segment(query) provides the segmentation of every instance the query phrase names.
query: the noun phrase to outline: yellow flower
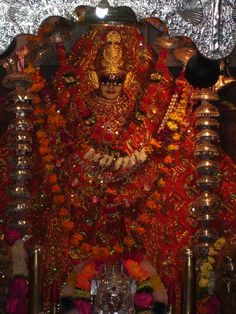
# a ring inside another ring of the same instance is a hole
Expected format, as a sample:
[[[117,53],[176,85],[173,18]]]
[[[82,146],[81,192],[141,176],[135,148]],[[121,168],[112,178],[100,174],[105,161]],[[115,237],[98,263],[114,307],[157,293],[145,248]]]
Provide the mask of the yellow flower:
[[[200,277],[201,279],[205,279],[210,280],[210,279],[212,276],[212,272],[210,271],[211,272],[204,271],[206,272],[202,272]]]
[[[24,69],[24,73],[28,74],[32,74],[37,70],[31,65],[33,64],[29,64],[27,67],[27,68]]]
[[[161,178],[158,182],[158,186],[162,187],[165,186],[165,183],[163,179]]]
[[[213,268],[211,264],[206,262],[207,263],[203,263],[200,268],[201,270],[201,272],[208,272],[212,270]]]
[[[208,256],[208,261],[210,264],[214,264],[215,263],[215,259],[210,256]]]
[[[209,250],[209,254],[207,255],[212,256],[213,256],[217,255],[217,251],[216,251],[211,247]]]
[[[176,132],[177,133],[174,133],[172,137],[174,139],[172,140],[178,141],[180,139],[181,135],[180,134]]]
[[[214,248],[218,250],[222,248],[221,247],[225,245],[225,238],[220,238],[215,242],[214,247]]]
[[[199,281],[199,287],[207,287],[209,283],[209,280],[204,278],[201,278]]]
[[[170,119],[177,121],[177,122],[181,120],[180,114],[179,116],[176,112],[174,112],[170,114]]]
[[[174,151],[174,150],[178,150],[179,147],[176,145],[172,144],[171,143],[168,147],[169,150]]]
[[[174,131],[178,129],[178,127],[176,123],[171,121],[169,121],[168,120],[167,125],[169,129]]]
[[[152,287],[154,291],[160,290],[164,290],[165,289],[163,284],[159,276],[157,275],[150,278],[150,279]]]

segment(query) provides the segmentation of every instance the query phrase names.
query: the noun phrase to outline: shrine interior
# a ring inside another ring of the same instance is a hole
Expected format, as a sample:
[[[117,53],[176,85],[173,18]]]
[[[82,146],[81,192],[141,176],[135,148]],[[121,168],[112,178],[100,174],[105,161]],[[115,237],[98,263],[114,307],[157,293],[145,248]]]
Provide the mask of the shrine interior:
[[[221,144],[226,153],[231,157],[234,162],[236,162],[236,143],[233,142],[234,137],[233,135],[236,130],[236,114],[233,107],[231,109],[227,108],[221,116],[222,121],[220,126],[221,138]],[[43,74],[47,80],[52,79],[58,67],[58,63],[57,56],[45,49],[44,54],[41,58],[40,63],[40,67]],[[158,46],[155,42],[160,35],[162,35],[160,31],[148,24],[144,24],[141,28],[144,37],[149,45],[151,45],[154,49],[158,50]],[[232,104],[236,104],[236,86],[232,84],[221,92],[220,100],[228,102]],[[3,102],[0,108],[0,134],[3,134],[7,127],[11,119],[11,115],[5,109]],[[75,41],[87,30],[89,26],[75,25],[73,27],[72,37],[67,42],[67,49],[70,49]],[[170,54],[168,62],[168,67],[175,78],[182,68],[181,62],[171,54]],[[236,47],[228,57],[229,58],[227,67],[229,74],[234,77],[236,76]],[[16,39],[15,48],[13,52],[23,46],[25,42],[25,36],[19,35]],[[0,83],[0,94],[3,98],[7,94],[8,90]],[[2,79],[6,73],[3,67],[0,67],[0,78]]]

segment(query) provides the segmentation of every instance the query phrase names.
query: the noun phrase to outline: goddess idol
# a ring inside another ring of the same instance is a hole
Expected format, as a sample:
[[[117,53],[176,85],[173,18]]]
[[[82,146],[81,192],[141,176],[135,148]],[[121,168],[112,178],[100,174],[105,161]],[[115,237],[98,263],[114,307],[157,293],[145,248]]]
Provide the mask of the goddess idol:
[[[120,264],[126,273],[139,283],[146,281],[150,276],[156,285],[155,298],[161,305],[167,302],[166,290],[151,263],[144,259],[145,231],[153,217],[146,204],[152,202],[152,198],[158,196],[157,188],[162,185],[161,171],[164,167],[164,157],[168,163],[169,155],[162,156],[158,133],[164,126],[167,116],[173,108],[178,96],[174,92],[173,81],[162,60],[156,64],[156,55],[145,43],[144,39],[136,26],[123,24],[121,25],[93,25],[87,33],[81,37],[67,57],[60,47],[59,50],[61,66],[54,80],[53,90],[49,90],[45,95],[47,109],[55,107],[63,119],[63,127],[55,131],[54,122],[50,117],[46,133],[50,135],[54,155],[57,161],[57,169],[54,175],[48,174],[54,188],[59,185],[58,191],[60,195],[54,194],[54,203],[57,207],[62,188],[65,201],[58,209],[58,214],[64,227],[68,231],[69,259],[80,265],[76,276],[78,280],[72,284],[76,290],[71,293],[71,283],[63,289],[62,296],[68,295],[68,288],[71,295],[84,295],[80,292],[91,288],[88,282],[84,283],[83,276],[95,276],[95,269],[109,269]],[[135,304],[136,308],[151,309],[154,302],[154,295],[147,293],[147,304]],[[37,134],[43,156],[47,154],[44,148],[46,134],[39,129]],[[147,284],[153,291],[151,283]]]

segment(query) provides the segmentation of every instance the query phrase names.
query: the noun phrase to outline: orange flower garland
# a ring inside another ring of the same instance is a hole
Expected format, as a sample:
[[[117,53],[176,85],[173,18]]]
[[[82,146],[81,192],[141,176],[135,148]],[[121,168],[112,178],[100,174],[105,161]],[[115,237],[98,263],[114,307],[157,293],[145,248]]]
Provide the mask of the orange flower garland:
[[[65,200],[65,196],[63,192],[62,188],[59,183],[58,177],[56,173],[54,173],[54,164],[55,158],[52,151],[51,146],[51,138],[47,132],[45,131],[44,126],[47,123],[52,134],[56,134],[61,127],[64,126],[64,121],[61,115],[57,110],[55,105],[53,105],[48,108],[41,105],[41,98],[36,94],[33,100],[33,104],[35,105],[33,114],[35,118],[35,123],[39,130],[36,133],[39,145],[38,150],[44,163],[44,168],[47,174],[47,181],[50,187],[53,196],[52,199],[55,206],[59,206],[58,213],[62,220],[62,226],[66,232],[70,232],[74,228],[74,224],[69,218],[69,212],[64,206]],[[30,91],[35,94],[38,93],[45,87],[46,81],[40,74],[39,69],[35,68],[30,64],[24,71],[26,73],[30,75],[33,83]]]
[[[95,265],[94,263],[90,263],[90,264],[85,265],[80,272],[77,273],[76,289],[80,289],[82,290],[89,291],[91,286],[91,281],[94,277],[95,279],[96,271]]]
[[[165,148],[167,155],[163,159],[163,165],[161,162],[159,165],[159,169],[161,170],[163,177],[159,181],[159,189],[165,185],[165,181],[164,179],[165,175],[169,173],[170,169],[171,169],[174,158],[172,156],[179,148],[179,143],[182,137],[182,126],[186,127],[184,119],[187,113],[189,103],[191,107],[191,97],[193,89],[189,83],[184,79],[183,79],[178,82],[177,80],[177,84],[181,90],[180,98],[175,108],[171,113],[168,118],[166,125],[168,129],[168,135],[172,140],[174,142],[163,148]],[[149,215],[155,215],[155,212],[160,209],[159,201],[160,199],[160,193],[156,192],[152,193],[146,203],[146,207],[148,210]],[[158,145],[161,147],[163,147],[163,142],[159,140]]]
[[[134,221],[130,225],[127,229],[128,236],[123,239],[123,243],[117,243],[111,247],[104,248],[104,247],[91,246],[87,243],[82,241],[86,239],[85,237],[79,241],[71,241],[75,249],[79,249],[82,254],[84,253],[87,257],[91,256],[95,258],[103,258],[110,255],[123,253],[124,250],[128,248],[128,250],[135,247],[137,238],[141,238],[145,234],[147,226],[150,222],[152,217],[159,208],[158,201],[160,197],[159,193],[154,192],[150,197],[146,204],[148,211],[144,213]],[[157,150],[162,149],[167,153],[163,158],[163,163],[159,164],[162,175],[158,182],[159,189],[165,185],[164,177],[170,171],[173,161],[172,153],[173,155],[179,148],[178,143],[180,140],[182,135],[180,131],[186,114],[187,107],[191,93],[191,87],[184,81],[184,86],[180,88],[181,92],[180,98],[175,107],[169,116],[165,126],[168,130],[168,135],[173,142],[167,146],[160,140],[153,138],[150,139],[150,147],[152,147],[151,151],[157,149]],[[112,195],[117,195],[117,190],[108,187],[107,192]],[[91,148],[87,145],[81,145],[85,153]]]
[[[180,140],[182,135],[180,131],[184,122],[184,118],[186,114],[187,108],[192,90],[185,80],[181,82],[182,85],[178,87],[180,92],[180,97],[172,111],[168,117],[165,128],[168,132],[168,136],[172,142],[167,146],[165,146],[164,142],[155,138],[150,138],[150,153],[154,150],[163,149],[165,153],[163,159],[163,163],[160,163],[159,167],[162,175],[158,182],[159,188],[162,188],[165,184],[164,176],[168,174],[172,166],[173,160],[172,156],[179,148],[178,143]],[[126,225],[126,228],[128,236],[124,238],[122,243],[117,243],[111,247],[106,248],[110,253],[110,255],[121,253],[126,249],[130,250],[132,248],[136,245],[137,238],[142,238],[146,231],[147,226],[151,219],[151,218],[159,208],[158,199],[156,199],[156,192],[148,199],[146,206],[148,211],[144,213],[145,219],[142,217],[139,221],[139,218],[131,223]],[[86,248],[88,248],[87,244],[82,241],[74,242],[74,248],[82,253],[87,253],[87,257],[91,256],[95,258],[104,257],[102,254],[104,247],[89,247],[89,250],[84,251],[84,243]],[[153,95],[147,93],[148,95],[145,99],[145,104],[141,107],[149,109]],[[83,149],[82,154],[87,153],[91,147],[86,144],[80,146]],[[117,193],[116,189],[108,187],[107,192],[112,195],[116,195]],[[159,65],[164,62],[164,56],[162,60],[160,57]],[[150,90],[155,91],[155,87],[151,86]],[[168,77],[167,73],[165,71],[165,77]],[[133,133],[132,138],[136,137]],[[136,128],[134,124],[134,130]],[[124,142],[128,142],[128,138],[127,140]]]
[[[146,280],[149,276],[148,272],[144,270],[138,262],[134,260],[129,259],[124,262],[124,265],[128,272],[134,279],[138,281],[142,281]]]
[[[70,219],[70,215],[69,210],[65,207],[66,199],[62,187],[59,182],[59,179],[54,169],[54,164],[56,159],[51,148],[52,142],[52,138],[55,138],[58,132],[65,124],[62,116],[55,105],[49,103],[46,107],[41,106],[40,99],[37,95],[34,102],[35,106],[34,114],[35,118],[35,122],[39,129],[36,134],[39,142],[39,152],[42,158],[44,164],[44,168],[47,174],[47,181],[51,189],[53,203],[58,209],[58,215],[61,219],[63,229],[67,232],[72,232],[75,228],[74,224]],[[155,191],[149,198],[146,203],[146,207],[148,211],[140,215],[134,222],[130,224],[130,230],[127,230],[128,236],[123,239],[123,243],[117,243],[110,247],[104,247],[92,246],[86,242],[86,234],[81,235],[79,231],[74,231],[71,235],[70,243],[75,249],[79,249],[86,256],[92,256],[96,258],[105,257],[115,254],[122,254],[125,248],[129,249],[135,246],[136,239],[141,237],[145,234],[147,226],[150,222],[151,218],[159,208],[157,194]],[[150,152],[154,150],[164,149],[166,153],[163,159],[163,163],[160,163],[159,167],[162,175],[158,182],[159,189],[165,185],[164,176],[168,173],[173,161],[172,154],[178,150],[178,143],[181,138],[180,130],[186,113],[186,109],[189,99],[189,87],[186,83],[181,89],[182,93],[179,101],[176,106],[170,114],[166,123],[166,127],[168,130],[168,136],[173,140],[166,148],[162,141],[155,138],[150,138]],[[28,69],[28,74],[31,74],[34,82],[32,89],[33,92],[38,92],[45,86],[45,81],[40,75],[38,70],[30,66]],[[117,190],[110,188],[108,193],[115,195]],[[147,96],[145,101],[149,104],[151,100]],[[87,151],[89,146],[84,145],[84,150]],[[159,60],[159,66],[164,60]],[[45,130],[47,127],[47,133]]]

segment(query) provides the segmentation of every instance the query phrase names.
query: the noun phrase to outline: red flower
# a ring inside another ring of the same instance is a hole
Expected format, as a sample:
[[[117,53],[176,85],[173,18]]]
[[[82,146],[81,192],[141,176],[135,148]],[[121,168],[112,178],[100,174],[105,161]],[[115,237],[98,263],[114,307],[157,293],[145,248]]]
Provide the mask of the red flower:
[[[21,297],[23,298],[27,296],[28,292],[28,283],[25,278],[21,277],[16,277],[16,279],[15,277],[10,285],[9,292],[9,294],[12,296]]]
[[[123,253],[124,249],[123,247],[118,245],[114,245],[113,248],[115,251],[115,252],[119,253]]]
[[[15,242],[21,238],[21,233],[17,230],[10,227],[5,230],[5,237],[6,241],[10,246],[14,245]]]
[[[10,296],[7,300],[6,305],[6,309],[8,314],[26,314],[27,312],[27,307],[25,303],[23,302],[21,298],[18,298],[14,296]]]
[[[59,216],[61,217],[65,217],[69,215],[69,213],[67,209],[65,208],[61,208],[59,212]]]
[[[136,293],[134,297],[134,304],[136,308],[144,310],[149,308],[153,305],[154,299],[152,293],[142,292],[140,293]]]
[[[63,222],[63,226],[65,230],[69,232],[70,231],[74,228],[74,223],[71,221],[67,220]]]
[[[77,313],[84,314],[90,314],[91,312],[91,306],[90,302],[87,301],[82,299],[77,299],[75,302],[77,311],[79,312]]]
[[[61,194],[62,195],[56,195],[53,197],[54,203],[58,204],[62,204],[65,203],[65,196]]]
[[[59,193],[57,192],[61,191],[61,189],[59,185],[56,184],[52,186],[51,189],[52,193]]]
[[[91,250],[92,249],[90,244],[86,243],[83,243],[81,246],[81,250],[85,252],[85,253],[89,253]]]
[[[58,178],[56,174],[50,174],[48,177],[48,181],[53,184],[54,182],[55,184],[58,180]]]

